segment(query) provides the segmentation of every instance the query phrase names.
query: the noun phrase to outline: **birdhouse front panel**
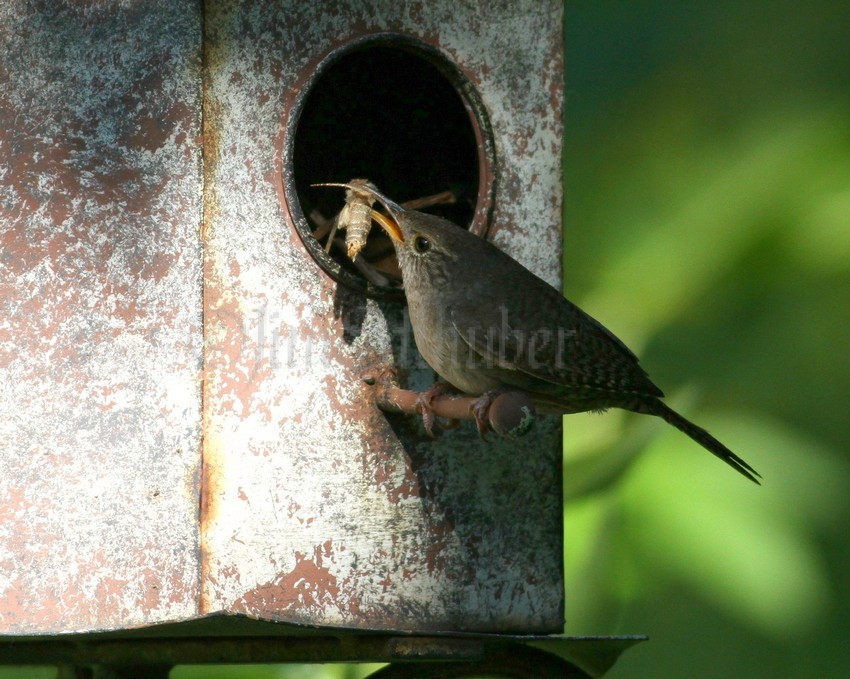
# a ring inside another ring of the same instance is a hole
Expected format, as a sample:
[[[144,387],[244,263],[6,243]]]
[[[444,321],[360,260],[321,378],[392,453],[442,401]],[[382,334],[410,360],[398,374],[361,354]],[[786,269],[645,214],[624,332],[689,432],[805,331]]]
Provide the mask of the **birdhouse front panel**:
[[[379,2],[364,5],[283,3],[254,10],[236,3],[218,5],[207,17],[208,42],[205,123],[207,207],[205,297],[205,539],[204,610],[236,610],[252,617],[363,628],[554,631],[563,625],[559,420],[541,420],[532,435],[516,441],[483,441],[469,421],[431,441],[415,417],[383,414],[365,377],[396,368],[409,388],[429,387],[435,377],[416,351],[402,300],[376,299],[341,283],[318,265],[296,228],[322,196],[305,181],[340,182],[364,175],[399,200],[452,188],[426,156],[412,157],[397,141],[421,114],[440,124],[425,95],[416,110],[393,96],[404,79],[387,86],[398,61],[434,63],[440,72],[462,78],[483,106],[476,111],[457,84],[448,85],[467,106],[465,124],[472,127],[475,189],[469,200],[475,228],[553,284],[560,278],[561,19],[559,2],[467,5],[445,2]],[[296,151],[310,124],[325,132],[305,155]],[[336,124],[349,107],[362,107],[348,127]],[[313,121],[311,105],[322,109],[320,124]],[[324,77],[334,78],[335,88],[321,86]],[[454,154],[445,150],[446,176]],[[433,185],[421,184],[421,175],[434,176]],[[444,96],[430,83],[431,100]],[[494,153],[484,153],[485,133]]]

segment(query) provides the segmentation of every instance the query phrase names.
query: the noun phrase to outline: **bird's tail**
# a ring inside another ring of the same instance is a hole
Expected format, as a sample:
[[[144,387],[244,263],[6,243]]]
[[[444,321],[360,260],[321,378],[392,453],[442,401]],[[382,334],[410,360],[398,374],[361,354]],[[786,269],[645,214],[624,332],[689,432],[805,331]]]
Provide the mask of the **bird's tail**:
[[[657,415],[684,433],[744,476],[760,485],[760,474],[748,464],[705,430],[691,422],[659,400],[653,402],[640,404],[634,411]]]

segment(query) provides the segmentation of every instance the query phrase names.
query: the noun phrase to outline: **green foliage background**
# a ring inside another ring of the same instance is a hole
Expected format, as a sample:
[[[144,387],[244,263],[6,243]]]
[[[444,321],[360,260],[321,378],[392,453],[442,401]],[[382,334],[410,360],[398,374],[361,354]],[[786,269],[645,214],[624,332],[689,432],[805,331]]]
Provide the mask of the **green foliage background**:
[[[850,676],[850,398],[850,10],[843,0],[757,2],[652,0],[642,2],[575,0],[566,4],[565,292],[629,344],[675,406],[713,432],[762,473],[765,485],[757,489],[661,421],[620,412],[565,418],[567,634],[649,633],[651,641],[628,651],[609,677],[668,677],[825,678]],[[179,679],[223,677],[357,679],[376,667],[334,666],[177,668],[171,675]],[[54,670],[17,670],[9,677],[53,677]]]
[[[757,489],[665,425],[623,413],[565,418],[567,613],[569,634],[647,632],[652,640],[627,653],[610,677],[850,677],[850,539],[850,457],[850,9],[844,2],[657,2],[567,2],[567,88],[565,168],[565,291],[633,347],[673,404],[704,425],[763,474],[764,486]]]

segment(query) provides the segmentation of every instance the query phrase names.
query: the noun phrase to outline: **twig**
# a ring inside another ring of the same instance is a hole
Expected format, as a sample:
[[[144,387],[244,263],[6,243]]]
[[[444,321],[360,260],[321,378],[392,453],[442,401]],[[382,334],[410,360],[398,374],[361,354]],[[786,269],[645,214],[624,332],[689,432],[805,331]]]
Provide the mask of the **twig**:
[[[418,405],[419,393],[393,386],[376,384],[375,401],[378,407],[383,411],[413,414],[419,414]],[[436,416],[448,419],[475,419],[471,409],[478,397],[458,395],[441,395],[432,399],[430,403],[432,410]]]
[[[455,204],[457,201],[457,196],[452,190],[447,190],[439,193],[403,202],[401,206],[406,209],[418,210],[435,205],[448,204]]]
[[[516,438],[522,436],[530,430],[536,418],[536,411],[532,400],[526,393],[517,391],[510,391],[499,394],[492,402],[487,412],[489,428],[501,436],[508,438]],[[394,384],[392,374],[384,373],[378,375],[368,375],[363,378],[366,383],[375,387],[374,396],[376,404],[382,411],[412,414],[420,414],[419,393],[402,389]],[[434,415],[451,420],[475,419],[473,408],[481,397],[458,395],[443,395],[434,396],[429,403]]]

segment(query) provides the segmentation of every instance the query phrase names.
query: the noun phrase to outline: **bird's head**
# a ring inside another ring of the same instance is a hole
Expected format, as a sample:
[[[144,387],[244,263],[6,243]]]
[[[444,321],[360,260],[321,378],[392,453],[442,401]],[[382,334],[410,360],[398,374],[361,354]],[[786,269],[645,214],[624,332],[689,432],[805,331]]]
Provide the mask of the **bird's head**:
[[[370,194],[383,207],[384,212],[372,209],[371,218],[383,228],[393,242],[401,270],[405,288],[408,292],[420,286],[440,287],[446,284],[452,272],[459,264],[459,253],[464,253],[462,239],[472,237],[469,232],[442,218],[413,210],[406,210],[371,186],[357,188]],[[350,188],[348,184],[323,184]]]

